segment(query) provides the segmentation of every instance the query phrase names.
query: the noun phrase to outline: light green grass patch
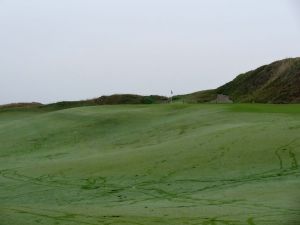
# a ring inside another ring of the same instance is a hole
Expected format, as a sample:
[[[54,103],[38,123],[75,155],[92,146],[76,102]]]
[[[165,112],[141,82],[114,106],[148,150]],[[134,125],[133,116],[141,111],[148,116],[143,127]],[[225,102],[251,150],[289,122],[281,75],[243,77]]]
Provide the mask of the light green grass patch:
[[[174,105],[152,105],[83,107],[50,112],[8,111],[0,113],[0,225],[69,224],[152,224],[251,225],[298,225],[300,220],[299,163],[300,151],[300,105],[211,105],[172,104]]]

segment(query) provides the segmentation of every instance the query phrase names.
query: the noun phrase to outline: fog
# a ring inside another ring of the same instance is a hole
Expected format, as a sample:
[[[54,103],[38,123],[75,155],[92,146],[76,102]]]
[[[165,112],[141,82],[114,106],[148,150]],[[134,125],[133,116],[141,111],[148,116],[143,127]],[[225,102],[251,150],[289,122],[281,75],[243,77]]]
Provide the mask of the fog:
[[[298,1],[291,0],[133,0],[5,0],[0,0],[0,104],[15,102],[30,102],[34,101],[46,103],[64,100],[78,100],[116,93],[154,94],[169,95],[171,90],[176,94],[188,93],[205,89],[214,88],[229,81],[239,74],[279,59],[300,56],[300,14]]]

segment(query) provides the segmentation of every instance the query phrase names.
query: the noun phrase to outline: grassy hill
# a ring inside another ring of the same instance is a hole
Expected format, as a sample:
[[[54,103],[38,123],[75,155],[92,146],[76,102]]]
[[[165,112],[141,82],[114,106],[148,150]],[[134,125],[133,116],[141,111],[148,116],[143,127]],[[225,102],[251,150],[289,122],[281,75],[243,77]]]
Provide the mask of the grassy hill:
[[[269,65],[263,66],[257,69],[240,75],[230,82],[216,89],[194,93],[189,95],[176,97],[179,99],[184,99],[189,102],[209,102],[215,99],[217,94],[222,94],[229,95],[234,102],[243,102],[272,103],[300,103],[300,58],[294,58],[292,59],[287,59],[275,62]]]
[[[164,104],[162,105],[130,105],[81,107],[62,110],[44,110],[40,108],[21,110],[13,109],[0,111],[0,225],[41,225],[114,224],[154,224],[247,225],[298,225],[300,220],[300,171],[299,167],[300,145],[300,105],[266,105],[252,104],[214,105]]]
[[[35,102],[31,102],[33,103],[13,103],[4,105],[0,105],[0,110],[2,111],[7,110],[16,109],[18,110],[22,108],[25,109],[33,108],[37,108],[41,106],[43,106],[43,104]]]
[[[272,63],[272,64],[263,66],[255,70],[239,75],[232,81],[216,89],[206,90],[184,95],[173,96],[173,100],[176,101],[191,103],[206,103],[213,102],[216,98],[218,94],[228,95],[234,102],[239,103],[300,103],[300,58],[291,58]],[[41,108],[45,110],[51,110],[64,109],[85,106],[110,105],[129,104],[159,104],[168,102],[168,97],[156,95],[145,96],[130,94],[114,94],[116,95],[102,96],[98,98],[79,101],[65,101],[44,105],[40,103],[19,103],[4,105],[0,105],[0,109],[5,109],[34,108]]]
[[[168,98],[163,96],[155,95],[145,96],[130,94],[116,94],[108,96],[102,96],[98,98],[76,101],[64,101],[48,104],[34,103],[36,102],[30,103],[15,103],[4,105],[0,105],[0,111],[7,111],[18,110],[16,111],[24,110],[47,111],[63,110],[64,109],[80,107],[88,106],[107,105],[111,105],[134,104],[159,104],[168,102]]]

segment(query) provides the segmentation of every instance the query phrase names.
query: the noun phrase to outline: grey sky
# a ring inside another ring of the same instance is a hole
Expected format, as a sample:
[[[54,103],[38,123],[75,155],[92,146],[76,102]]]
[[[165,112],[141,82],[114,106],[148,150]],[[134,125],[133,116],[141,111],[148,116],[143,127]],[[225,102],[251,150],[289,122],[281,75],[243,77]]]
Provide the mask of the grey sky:
[[[300,56],[300,6],[297,0],[95,0],[0,0],[0,104],[12,102],[37,101],[46,103],[62,100],[76,100],[100,96],[104,94],[121,93],[154,94],[168,95],[171,89],[177,94],[190,92],[217,87],[241,73],[278,59]]]

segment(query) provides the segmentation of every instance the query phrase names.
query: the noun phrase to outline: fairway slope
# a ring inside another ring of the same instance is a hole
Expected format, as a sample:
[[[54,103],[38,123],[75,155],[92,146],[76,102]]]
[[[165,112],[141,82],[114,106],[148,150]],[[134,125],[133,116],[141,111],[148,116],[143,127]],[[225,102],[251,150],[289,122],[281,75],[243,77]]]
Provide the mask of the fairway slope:
[[[299,225],[300,217],[300,158],[300,105],[208,105],[171,104],[169,105],[130,105],[81,107],[56,111],[20,110],[5,111],[0,113],[0,225],[69,224],[112,224],[152,224],[249,225]]]

